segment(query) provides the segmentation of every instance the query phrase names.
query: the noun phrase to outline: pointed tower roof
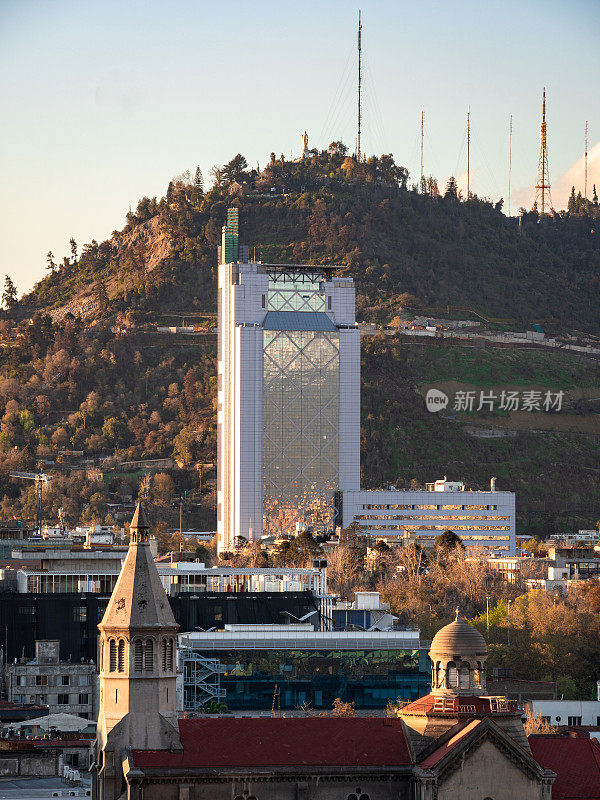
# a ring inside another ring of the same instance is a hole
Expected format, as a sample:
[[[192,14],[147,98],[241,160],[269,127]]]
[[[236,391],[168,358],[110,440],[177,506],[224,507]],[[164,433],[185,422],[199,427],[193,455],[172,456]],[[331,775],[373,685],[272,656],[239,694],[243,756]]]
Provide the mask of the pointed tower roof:
[[[142,504],[138,502],[130,527],[130,543],[126,558],[102,620],[98,627],[102,630],[111,629],[145,629],[152,630],[168,628],[176,630],[177,626],[152,556],[148,539],[149,526]]]

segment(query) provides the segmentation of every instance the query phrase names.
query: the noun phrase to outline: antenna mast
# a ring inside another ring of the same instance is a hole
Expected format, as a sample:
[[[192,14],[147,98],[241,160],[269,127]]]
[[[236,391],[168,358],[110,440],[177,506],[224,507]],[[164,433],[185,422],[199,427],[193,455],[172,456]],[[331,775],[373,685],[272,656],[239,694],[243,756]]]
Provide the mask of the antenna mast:
[[[421,193],[425,193],[426,186],[425,185],[423,151],[424,153],[424,112],[422,109],[421,122],[421,136],[420,159],[420,168],[421,178],[420,182],[421,186]]]
[[[541,216],[547,213],[547,208],[553,211],[550,189],[548,162],[547,140],[546,129],[546,110],[545,87],[543,91],[542,116],[542,120],[540,132],[540,152],[538,168],[538,177],[536,187],[535,203]]]
[[[588,122],[586,119],[585,128],[585,142],[584,175],[584,196],[587,201],[587,183],[588,161]]]
[[[467,199],[470,199],[470,104],[468,108],[467,121]]]
[[[509,130],[509,161],[508,184],[508,215],[510,218],[511,206],[511,180],[512,158],[512,140],[513,118],[511,113],[510,117]]]
[[[362,89],[361,52],[362,26],[361,21],[361,12],[359,9],[358,38],[358,119],[357,142],[357,161],[360,162],[361,158],[361,87]]]

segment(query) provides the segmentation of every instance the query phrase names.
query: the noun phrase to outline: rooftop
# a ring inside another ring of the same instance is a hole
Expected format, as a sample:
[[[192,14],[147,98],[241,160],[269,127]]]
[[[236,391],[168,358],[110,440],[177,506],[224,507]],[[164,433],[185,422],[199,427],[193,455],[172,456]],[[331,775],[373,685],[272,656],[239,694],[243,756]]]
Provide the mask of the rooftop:
[[[374,717],[339,718],[331,717],[289,718],[234,718],[179,719],[179,729],[183,752],[155,751],[133,751],[133,763],[138,768],[158,768],[217,769],[221,767],[239,767],[332,766],[347,767],[350,753],[352,765],[368,767],[410,766],[411,760],[401,721]]]
[[[600,800],[600,745],[593,739],[578,737],[544,735],[529,737],[529,743],[534,757],[543,767],[548,768],[557,773],[557,777],[552,787],[552,800]]]

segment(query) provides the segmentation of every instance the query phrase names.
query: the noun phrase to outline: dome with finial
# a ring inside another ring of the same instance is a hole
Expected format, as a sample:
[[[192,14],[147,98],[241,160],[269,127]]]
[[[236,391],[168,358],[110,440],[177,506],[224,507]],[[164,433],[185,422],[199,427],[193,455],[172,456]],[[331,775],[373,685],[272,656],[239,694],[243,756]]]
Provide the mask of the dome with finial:
[[[459,609],[457,609],[455,620],[438,631],[431,642],[430,656],[436,655],[463,656],[486,656],[488,651],[486,640],[478,630],[461,619]]]

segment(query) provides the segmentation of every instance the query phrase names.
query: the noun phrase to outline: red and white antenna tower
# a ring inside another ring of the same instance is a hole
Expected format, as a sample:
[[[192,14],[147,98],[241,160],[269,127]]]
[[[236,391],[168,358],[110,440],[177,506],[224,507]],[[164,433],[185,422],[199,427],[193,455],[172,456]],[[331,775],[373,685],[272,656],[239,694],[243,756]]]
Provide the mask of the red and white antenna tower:
[[[546,110],[545,87],[543,91],[542,118],[540,133],[540,152],[534,206],[536,206],[539,214],[551,213],[554,211],[550,192],[550,187],[548,163],[547,135],[546,126]]]
[[[588,165],[588,122],[586,119],[585,128],[585,148],[584,171],[584,196],[587,201],[587,187]]]
[[[420,190],[422,194],[426,194],[427,187],[426,180],[424,174],[424,110],[422,110],[421,119],[421,135],[420,158]]]
[[[357,161],[360,162],[361,158],[361,101],[362,79],[362,74],[361,67],[362,69],[361,56],[362,35],[361,12],[359,9],[358,34],[358,115],[357,138]]]

